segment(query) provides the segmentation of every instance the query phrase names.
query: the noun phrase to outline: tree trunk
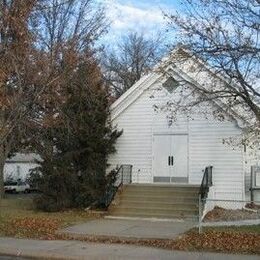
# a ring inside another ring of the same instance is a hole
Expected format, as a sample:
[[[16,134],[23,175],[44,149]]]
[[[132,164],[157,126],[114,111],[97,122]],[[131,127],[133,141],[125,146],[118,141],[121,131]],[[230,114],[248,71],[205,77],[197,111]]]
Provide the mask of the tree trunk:
[[[0,199],[4,197],[4,163],[3,165],[1,161],[0,163]]]
[[[4,197],[4,167],[6,158],[4,150],[4,146],[0,144],[0,199]]]

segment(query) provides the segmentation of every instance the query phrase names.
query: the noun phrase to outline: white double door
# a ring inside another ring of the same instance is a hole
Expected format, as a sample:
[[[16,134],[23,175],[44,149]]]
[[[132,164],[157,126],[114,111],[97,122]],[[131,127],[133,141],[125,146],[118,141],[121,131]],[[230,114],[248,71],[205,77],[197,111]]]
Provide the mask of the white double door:
[[[183,183],[188,182],[188,135],[183,135],[178,134],[174,135],[153,135],[153,172],[154,182],[176,182]]]

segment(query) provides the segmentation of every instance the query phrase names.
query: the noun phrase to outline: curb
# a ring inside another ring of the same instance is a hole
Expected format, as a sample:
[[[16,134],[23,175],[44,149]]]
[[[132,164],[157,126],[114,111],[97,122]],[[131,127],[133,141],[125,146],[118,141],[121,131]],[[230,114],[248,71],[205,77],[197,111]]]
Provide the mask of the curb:
[[[54,253],[43,253],[35,252],[23,251],[15,249],[0,249],[0,254],[7,256],[22,257],[34,259],[37,259],[52,260],[50,259],[59,260],[65,259],[70,260],[75,260],[84,259],[81,257],[73,257],[71,256],[67,257],[63,255]]]

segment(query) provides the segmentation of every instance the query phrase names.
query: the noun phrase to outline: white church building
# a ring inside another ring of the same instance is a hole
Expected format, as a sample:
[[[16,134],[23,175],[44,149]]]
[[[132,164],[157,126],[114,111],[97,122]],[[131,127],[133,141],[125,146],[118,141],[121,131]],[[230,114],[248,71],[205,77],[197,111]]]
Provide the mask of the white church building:
[[[242,125],[232,113],[226,112],[225,105],[217,100],[203,103],[197,111],[177,114],[176,119],[172,120],[170,111],[163,109],[171,104],[171,100],[180,98],[184,94],[180,92],[179,84],[185,84],[188,92],[194,85],[209,89],[216,82],[211,80],[215,75],[208,69],[201,70],[202,62],[192,57],[180,62],[177,55],[186,51],[179,49],[174,52],[163,73],[158,68],[142,78],[116,101],[111,105],[111,112],[112,124],[123,131],[116,144],[116,153],[110,156],[109,161],[111,169],[123,165],[132,165],[132,182],[145,184],[190,185],[201,185],[205,167],[209,166],[213,167],[212,179],[213,185],[209,195],[213,199],[247,200],[246,183],[250,175],[250,159],[246,147],[229,144],[226,140],[241,138]],[[213,115],[216,107],[223,112],[224,117],[220,120]],[[257,183],[260,187],[260,180],[258,176]]]

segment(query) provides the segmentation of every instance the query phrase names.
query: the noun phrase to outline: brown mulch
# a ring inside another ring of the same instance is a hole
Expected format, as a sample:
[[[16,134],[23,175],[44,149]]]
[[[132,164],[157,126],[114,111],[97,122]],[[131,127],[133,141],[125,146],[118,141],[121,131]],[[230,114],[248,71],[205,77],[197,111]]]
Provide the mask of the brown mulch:
[[[233,209],[235,210],[230,209],[226,209],[216,206],[214,209],[207,213],[203,220],[204,222],[223,221],[236,221],[241,220],[256,219],[260,219],[260,210],[259,210],[256,212],[251,211],[243,209]]]
[[[247,205],[246,203],[246,208],[257,210],[260,210],[260,205],[253,203],[248,203]]]

